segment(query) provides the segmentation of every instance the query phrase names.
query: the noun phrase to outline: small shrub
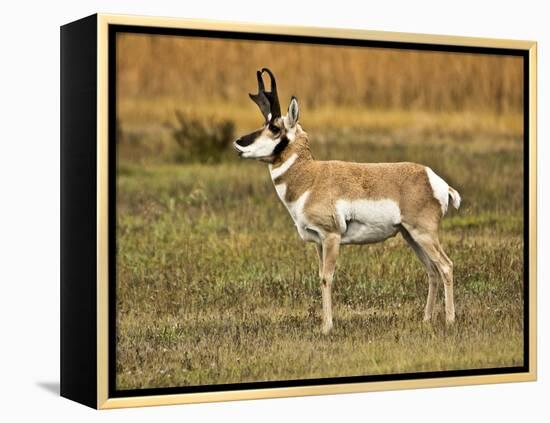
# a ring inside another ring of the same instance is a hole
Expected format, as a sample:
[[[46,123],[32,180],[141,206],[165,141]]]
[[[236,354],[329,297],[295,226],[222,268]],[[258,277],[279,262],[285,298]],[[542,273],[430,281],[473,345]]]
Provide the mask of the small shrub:
[[[177,162],[189,162],[212,163],[220,162],[229,145],[234,138],[235,126],[234,122],[230,120],[214,120],[213,118],[201,119],[193,117],[180,111],[176,110],[177,125],[172,128],[172,134],[174,139],[181,148],[176,157]]]

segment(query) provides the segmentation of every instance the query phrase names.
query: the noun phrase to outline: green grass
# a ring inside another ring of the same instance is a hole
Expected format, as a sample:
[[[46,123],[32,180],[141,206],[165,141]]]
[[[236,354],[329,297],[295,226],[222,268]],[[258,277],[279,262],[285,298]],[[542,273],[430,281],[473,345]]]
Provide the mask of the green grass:
[[[177,165],[151,161],[139,164],[128,161],[119,163],[117,211],[117,388],[122,389],[277,380],[511,366],[523,364],[523,185],[521,137],[503,133],[488,134],[420,131],[410,135],[389,131],[371,134],[358,130],[311,133],[312,149],[316,157],[366,161],[417,161],[428,165],[460,191],[464,202],[459,212],[453,211],[442,222],[441,241],[455,264],[455,300],[458,318],[453,328],[444,325],[442,288],[438,294],[436,316],[432,324],[421,323],[427,292],[427,278],[415,256],[400,236],[376,245],[342,247],[334,282],[334,331],[326,337],[320,334],[321,306],[316,254],[312,245],[301,242],[283,205],[278,201],[265,165],[231,157],[217,165]]]

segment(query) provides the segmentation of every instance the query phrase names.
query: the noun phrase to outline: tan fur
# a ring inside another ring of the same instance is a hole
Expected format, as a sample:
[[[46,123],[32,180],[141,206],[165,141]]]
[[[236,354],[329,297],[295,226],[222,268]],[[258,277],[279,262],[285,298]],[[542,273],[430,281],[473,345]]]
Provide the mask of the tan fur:
[[[284,183],[287,187],[285,197],[286,202],[294,202],[306,191],[311,192],[304,208],[309,221],[328,233],[338,232],[339,228],[334,218],[335,201],[339,199],[353,200],[358,199],[367,199],[372,200],[393,199],[400,207],[403,221],[415,225],[420,219],[425,227],[436,230],[442,216],[441,206],[435,198],[426,173],[426,167],[418,164],[406,162],[400,163],[359,163],[336,161],[315,161],[310,152],[307,134],[297,125],[296,139],[274,160],[273,168],[277,168],[294,154],[298,154],[297,160],[284,174],[274,180],[275,185]]]

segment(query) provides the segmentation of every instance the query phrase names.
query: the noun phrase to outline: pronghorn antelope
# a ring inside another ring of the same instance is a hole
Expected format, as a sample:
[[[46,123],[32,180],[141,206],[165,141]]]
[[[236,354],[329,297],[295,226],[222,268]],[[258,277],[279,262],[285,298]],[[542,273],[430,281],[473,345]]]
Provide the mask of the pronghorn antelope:
[[[299,109],[297,98],[292,97],[287,114],[281,117],[275,78],[269,69],[257,70],[258,94],[249,94],[251,99],[258,105],[265,119],[264,125],[259,129],[236,140],[234,145],[240,157],[256,159],[267,163],[276,192],[290,214],[302,240],[315,243],[319,259],[319,275],[321,284],[323,313],[322,332],[327,334],[333,326],[332,317],[331,289],[340,244],[366,244],[384,241],[400,232],[419,258],[426,270],[429,280],[427,301],[424,312],[424,320],[430,320],[433,310],[437,281],[441,280],[444,286],[446,322],[451,323],[455,320],[453,293],[453,264],[440,245],[438,238],[439,223],[446,212],[450,198],[453,206],[458,209],[461,201],[460,194],[428,167],[413,163],[361,163],[313,160],[307,134],[298,123]],[[265,71],[270,77],[272,90],[266,92],[262,76]]]

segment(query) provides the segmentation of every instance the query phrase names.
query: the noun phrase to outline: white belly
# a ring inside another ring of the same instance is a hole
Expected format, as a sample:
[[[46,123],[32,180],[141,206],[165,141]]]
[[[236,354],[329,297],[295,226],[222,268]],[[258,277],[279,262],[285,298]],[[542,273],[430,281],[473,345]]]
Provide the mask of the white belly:
[[[336,216],[340,227],[342,244],[360,244],[380,242],[395,235],[398,230],[398,226],[401,222],[401,213],[398,205],[394,200],[385,199],[383,200],[338,200],[336,203]]]
[[[335,214],[340,230],[342,244],[360,244],[380,242],[395,235],[401,222],[401,213],[398,205],[394,200],[385,199],[383,200],[338,200],[335,205]],[[277,192],[281,200],[286,207],[294,222],[300,237],[305,241],[320,243],[323,237],[322,231],[309,222],[304,212],[304,206],[309,195],[308,191],[304,192],[295,202],[287,203],[285,200],[286,184],[275,185]]]

